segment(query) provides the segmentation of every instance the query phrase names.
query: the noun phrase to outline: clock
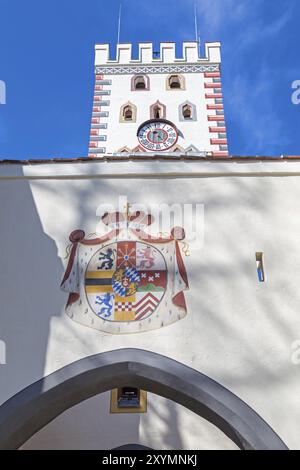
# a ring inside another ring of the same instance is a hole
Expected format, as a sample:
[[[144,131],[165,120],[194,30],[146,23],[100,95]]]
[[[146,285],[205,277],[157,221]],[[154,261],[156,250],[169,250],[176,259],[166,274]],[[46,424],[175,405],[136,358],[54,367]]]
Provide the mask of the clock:
[[[178,131],[175,125],[169,121],[164,119],[153,119],[148,121],[147,121],[140,126],[138,130],[137,135],[140,145],[147,150],[152,151],[166,151],[175,145],[178,139]]]

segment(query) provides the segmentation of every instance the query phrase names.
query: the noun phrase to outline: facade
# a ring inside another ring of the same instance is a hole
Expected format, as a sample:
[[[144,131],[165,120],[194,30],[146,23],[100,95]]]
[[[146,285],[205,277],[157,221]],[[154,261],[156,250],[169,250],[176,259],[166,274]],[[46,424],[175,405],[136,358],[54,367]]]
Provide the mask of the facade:
[[[132,444],[154,449],[299,449],[299,405],[300,381],[297,366],[297,340],[300,334],[299,301],[300,254],[298,232],[300,157],[233,157],[228,154],[220,81],[220,48],[218,43],[206,44],[206,59],[199,58],[196,43],[183,43],[183,59],[175,59],[173,43],[163,43],[159,58],[153,58],[151,44],[141,44],[139,61],[131,60],[130,45],[118,45],[117,61],[109,61],[108,46],[96,46],[96,79],[89,154],[87,158],[37,161],[2,161],[0,167],[1,223],[1,294],[0,338],[6,361],[0,359],[0,448],[45,449],[111,449]]]
[[[206,43],[206,58],[199,58],[197,42],[185,42],[182,47],[182,58],[175,58],[175,43],[161,43],[159,57],[153,55],[153,43],[139,43],[139,60],[132,59],[132,44],[122,44],[117,46],[117,60],[110,60],[109,44],[95,46],[95,87],[89,152],[89,156],[113,155],[124,152],[141,153],[147,151],[174,152],[220,156],[228,156],[228,152],[221,82],[220,59],[220,43]],[[147,140],[148,126],[144,134],[138,132],[141,124],[154,119],[165,119],[171,122],[176,130],[176,138],[168,135],[167,141],[155,142]]]

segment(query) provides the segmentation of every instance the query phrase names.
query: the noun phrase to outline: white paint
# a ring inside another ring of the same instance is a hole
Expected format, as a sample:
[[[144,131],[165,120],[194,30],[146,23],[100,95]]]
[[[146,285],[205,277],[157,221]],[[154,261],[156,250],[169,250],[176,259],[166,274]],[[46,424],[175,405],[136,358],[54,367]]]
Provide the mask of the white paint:
[[[163,354],[190,366],[210,376],[237,394],[258,412],[279,434],[290,448],[299,448],[300,437],[299,432],[300,411],[299,407],[300,379],[299,368],[291,361],[292,345],[300,336],[299,302],[300,260],[299,236],[300,230],[300,163],[280,160],[276,162],[136,162],[53,164],[25,166],[0,165],[1,231],[1,272],[0,295],[1,299],[0,334],[9,351],[9,363],[0,369],[0,403],[36,380],[76,360],[93,354],[125,347],[141,348]],[[187,317],[173,325],[149,333],[120,336],[109,335],[77,324],[64,315],[66,296],[59,288],[66,263],[65,253],[69,232],[80,227],[88,234],[94,232],[99,221],[95,213],[100,203],[117,203],[119,195],[127,195],[131,203],[199,203],[204,205],[205,223],[204,244],[191,243],[191,257],[185,259],[190,283],[190,292],[186,294],[188,309]],[[142,416],[139,428],[140,443],[155,447],[167,433],[158,426],[149,437],[147,432],[155,414],[154,410]],[[105,428],[111,423],[115,436],[114,446],[123,444],[118,418],[107,416],[107,403],[98,411],[101,418],[105,412]],[[255,257],[257,250],[264,253],[268,282],[260,285],[257,280]],[[203,432],[192,425],[193,432],[185,431],[184,445],[188,448],[203,440]],[[176,439],[169,438],[168,446],[176,447]],[[218,441],[218,446],[227,446],[226,441]],[[183,410],[180,423],[187,419]],[[75,443],[79,432],[74,430]],[[61,427],[62,440],[66,431]]]
[[[126,52],[127,61],[126,64],[130,65],[145,64],[160,65],[165,64],[169,64],[173,62],[177,64],[182,64],[190,62],[207,64],[210,62],[220,63],[220,50],[221,44],[218,42],[209,42],[205,43],[205,57],[201,58],[198,54],[198,41],[182,42],[182,58],[175,58],[175,43],[169,42],[160,43],[160,58],[153,57],[153,45],[151,42],[147,43],[139,43],[139,57],[137,60],[132,58],[132,47],[130,43],[117,45],[117,51],[121,49]],[[95,44],[95,66],[106,65],[118,65],[124,62],[120,62],[120,56],[118,53],[115,60],[110,59],[110,44]],[[146,55],[143,55],[146,49],[148,51]]]

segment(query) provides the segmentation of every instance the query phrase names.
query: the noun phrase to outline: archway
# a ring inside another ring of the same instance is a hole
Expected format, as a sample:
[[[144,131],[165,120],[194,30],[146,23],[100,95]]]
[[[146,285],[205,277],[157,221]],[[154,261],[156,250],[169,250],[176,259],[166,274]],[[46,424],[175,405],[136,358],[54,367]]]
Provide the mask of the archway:
[[[182,405],[214,424],[242,449],[263,450],[271,449],[278,450],[287,450],[285,444],[260,416],[238,397],[215,381],[195,370],[167,357],[152,352],[136,349],[123,349],[102,353],[81,359],[62,368],[26,388],[11,398],[0,407],[0,449],[17,449],[33,435],[57,416],[69,408],[97,394],[122,386],[135,386],[164,397]]]
[[[113,450],[120,450],[124,451],[137,450],[142,450],[146,451],[148,450],[152,451],[153,449],[150,448],[142,445],[136,444],[128,444],[112,449]]]

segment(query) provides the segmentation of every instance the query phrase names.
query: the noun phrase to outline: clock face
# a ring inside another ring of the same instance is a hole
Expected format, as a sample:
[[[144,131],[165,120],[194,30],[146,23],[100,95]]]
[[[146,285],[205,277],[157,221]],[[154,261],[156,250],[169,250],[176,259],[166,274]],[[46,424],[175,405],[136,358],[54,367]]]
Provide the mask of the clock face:
[[[150,151],[165,151],[169,149],[175,145],[178,139],[178,132],[175,126],[170,122],[166,120],[161,120],[157,119],[155,120],[148,121],[141,126],[140,127],[137,134],[140,145],[146,149]]]

